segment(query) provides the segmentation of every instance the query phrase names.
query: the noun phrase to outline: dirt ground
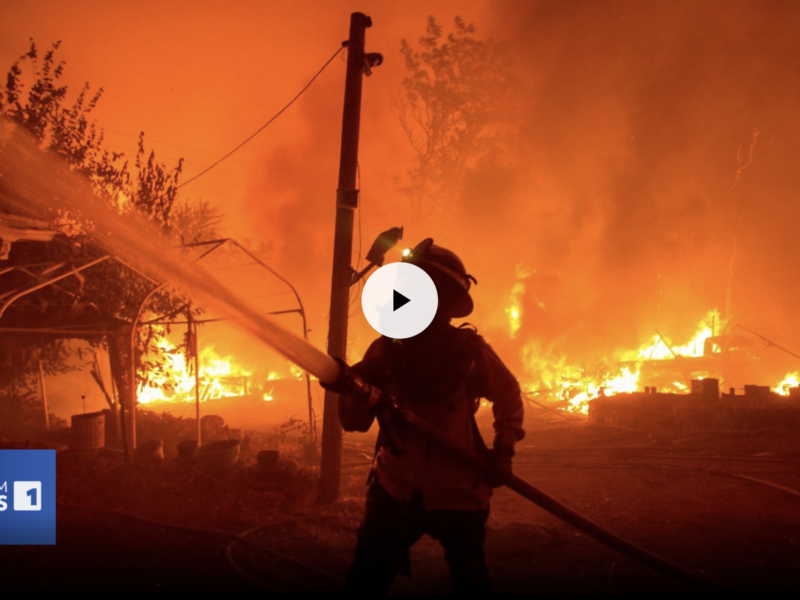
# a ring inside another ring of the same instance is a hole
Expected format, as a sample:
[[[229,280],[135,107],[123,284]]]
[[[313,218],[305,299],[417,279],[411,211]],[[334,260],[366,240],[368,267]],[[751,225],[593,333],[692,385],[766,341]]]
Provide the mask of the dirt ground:
[[[146,593],[262,593],[286,595],[335,595],[349,563],[362,510],[372,437],[346,436],[342,500],[332,508],[315,505],[316,473],[310,466],[268,477],[257,465],[251,448],[232,472],[208,475],[171,457],[152,463],[126,465],[120,452],[109,449],[92,453],[59,452],[57,460],[57,545],[50,547],[0,547],[0,569],[5,592]],[[792,595],[800,590],[800,432],[775,429],[753,432],[680,431],[654,432],[592,427],[582,423],[533,421],[519,449],[514,471],[536,486],[609,529],[674,562],[750,593]],[[692,588],[642,566],[580,533],[503,488],[493,499],[486,553],[500,594],[601,595],[672,593],[696,593]],[[443,554],[435,542],[424,538],[413,550],[413,577],[397,579],[391,595],[448,595],[452,593]]]

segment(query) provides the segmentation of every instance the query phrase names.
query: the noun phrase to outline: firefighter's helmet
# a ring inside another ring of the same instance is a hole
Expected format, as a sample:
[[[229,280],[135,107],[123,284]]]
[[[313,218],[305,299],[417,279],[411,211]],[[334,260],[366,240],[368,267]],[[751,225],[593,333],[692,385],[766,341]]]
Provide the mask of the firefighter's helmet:
[[[403,261],[420,267],[431,277],[437,288],[440,306],[449,318],[460,318],[465,317],[473,311],[474,306],[469,291],[472,283],[477,284],[476,278],[467,273],[464,265],[460,258],[450,250],[434,244],[432,238],[426,238],[413,249],[404,251],[403,256]]]

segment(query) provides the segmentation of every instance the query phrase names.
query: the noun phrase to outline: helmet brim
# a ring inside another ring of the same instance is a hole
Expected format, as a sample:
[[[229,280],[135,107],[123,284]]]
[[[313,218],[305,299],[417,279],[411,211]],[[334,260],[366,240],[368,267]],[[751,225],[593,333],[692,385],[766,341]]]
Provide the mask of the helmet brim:
[[[450,313],[453,318],[462,318],[471,314],[474,309],[474,304],[472,299],[468,292],[461,290],[459,297],[454,306],[451,310]]]
[[[461,287],[456,282],[434,265],[425,265],[422,268],[432,279],[437,289],[437,294],[439,298],[439,305],[446,309],[447,315],[451,318],[462,318],[467,316],[473,312],[474,306],[473,300],[468,291]],[[446,298],[447,303],[445,307],[443,302]]]

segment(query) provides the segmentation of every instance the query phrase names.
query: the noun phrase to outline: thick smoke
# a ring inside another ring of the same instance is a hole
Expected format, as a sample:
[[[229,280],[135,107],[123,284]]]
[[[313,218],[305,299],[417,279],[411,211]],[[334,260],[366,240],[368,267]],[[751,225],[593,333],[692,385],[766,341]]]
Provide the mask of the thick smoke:
[[[508,101],[522,113],[506,152],[471,163],[449,223],[414,219],[393,181],[410,166],[411,153],[398,122],[395,103],[403,73],[402,60],[377,13],[375,29],[368,31],[368,46],[386,53],[386,64],[365,82],[362,146],[364,252],[378,231],[406,224],[408,246],[429,235],[458,251],[480,283],[474,290],[477,312],[470,318],[513,365],[527,343],[540,342],[571,363],[592,362],[622,349],[635,349],[658,330],[677,342],[689,340],[699,320],[713,307],[723,314],[716,333],[741,323],[789,347],[798,332],[790,316],[800,292],[792,277],[799,255],[791,251],[799,209],[793,199],[794,169],[800,137],[796,108],[800,99],[800,84],[794,75],[800,66],[800,7],[790,2],[506,2],[493,3],[475,19],[479,38],[491,37],[512,55],[522,91]],[[316,316],[317,335],[325,332],[340,114],[340,84],[327,83],[329,93],[313,96],[300,108],[308,128],[290,145],[269,151],[262,184],[251,195],[248,206],[283,241],[275,256],[298,281]],[[521,329],[511,338],[506,312],[520,271],[525,273]],[[357,316],[352,322],[354,359],[359,356],[373,335]],[[407,19],[391,33],[413,43],[423,31],[424,19]],[[447,29],[457,10],[434,13]]]
[[[579,359],[584,352],[634,346],[658,328],[673,338],[690,337],[699,318],[716,306],[730,322],[745,324],[790,345],[798,332],[791,316],[800,290],[792,275],[798,268],[798,253],[792,251],[800,208],[794,200],[800,125],[797,114],[800,86],[796,77],[800,63],[800,6],[790,2],[546,2],[496,2],[493,12],[492,34],[508,42],[518,57],[520,75],[528,84],[521,151],[529,160],[524,170],[512,169],[504,179],[516,185],[492,185],[495,207],[503,197],[502,221],[485,234],[500,241],[495,259],[524,262],[539,269],[526,286],[541,297],[529,293],[522,333],[530,338],[561,339],[563,351]]]
[[[361,138],[361,255],[380,231],[404,224],[407,246],[429,236],[457,251],[480,284],[473,289],[477,309],[470,319],[524,379],[523,349],[534,342],[568,364],[587,364],[639,346],[658,330],[678,343],[688,340],[700,319],[713,307],[723,314],[716,333],[728,322],[744,325],[791,349],[800,350],[800,329],[792,318],[800,296],[794,276],[800,259],[793,248],[800,207],[795,200],[795,165],[800,152],[800,37],[800,6],[796,2],[723,0],[627,1],[502,0],[493,2],[334,3],[312,10],[299,5],[303,30],[278,29],[278,9],[254,8],[252,22],[276,35],[259,37],[248,28],[233,39],[238,61],[210,49],[207,39],[223,40],[222,30],[239,32],[244,16],[221,10],[215,19],[198,18],[195,33],[158,37],[157,52],[181,51],[181,63],[193,68],[153,70],[138,84],[134,53],[120,53],[112,71],[105,60],[93,66],[92,37],[77,46],[64,26],[64,49],[80,49],[79,58],[67,56],[74,89],[87,77],[106,87],[100,125],[130,133],[141,128],[154,137],[184,146],[160,149],[170,155],[192,148],[229,149],[304,82],[346,35],[349,11],[366,10],[375,24],[367,33],[367,50],[383,52],[385,61],[364,84]],[[248,238],[270,264],[295,284],[307,306],[312,341],[325,345],[345,63],[337,60],[292,110],[238,156],[185,190],[189,196],[209,199],[226,212],[227,234]],[[457,195],[457,208],[446,223],[414,219],[395,182],[410,167],[413,154],[399,122],[396,105],[404,70],[399,40],[414,42],[424,33],[426,15],[433,14],[449,32],[456,14],[477,25],[477,38],[491,38],[510,52],[521,90],[508,100],[519,114],[505,150],[471,163]],[[354,290],[350,359],[358,359],[375,335],[358,313],[358,290]],[[521,327],[512,337],[507,312],[513,296],[521,300]],[[46,44],[57,29],[49,22],[29,31]],[[214,73],[224,74],[224,94],[210,91]],[[781,362],[788,357],[773,347],[764,358]],[[189,156],[198,170],[213,154]],[[159,100],[151,103],[152,90],[174,90]],[[116,72],[125,73],[126,87],[115,87]],[[231,179],[224,169],[236,170],[241,179]],[[799,367],[790,360],[775,370]]]

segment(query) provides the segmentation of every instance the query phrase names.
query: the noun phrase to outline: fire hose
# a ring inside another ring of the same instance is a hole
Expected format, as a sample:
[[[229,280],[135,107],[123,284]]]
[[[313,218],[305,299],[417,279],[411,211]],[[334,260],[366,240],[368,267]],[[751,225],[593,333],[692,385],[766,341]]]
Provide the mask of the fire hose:
[[[676,564],[664,558],[654,554],[610,531],[553,498],[516,475],[511,475],[503,485],[534,504],[594,539],[647,567],[702,590],[724,592],[744,595],[742,591]],[[338,381],[327,385],[343,393],[354,394],[375,405],[378,411],[384,411],[384,423],[389,419],[394,426],[398,426],[426,441],[457,462],[467,465],[483,475],[491,469],[487,459],[454,443],[436,428],[407,409],[401,408],[392,396],[364,382],[340,361],[341,369]]]
[[[321,383],[336,389],[340,393],[351,393],[364,397],[372,396],[374,401],[395,420],[445,453],[483,474],[487,472],[487,464],[484,458],[454,444],[434,427],[407,410],[400,408],[394,398],[368,384],[355,375],[343,361],[332,358],[306,340],[285,329],[270,319],[249,308],[245,302],[223,287],[217,287],[215,300],[221,301],[243,313],[250,322],[250,332],[299,367],[318,378]],[[513,474],[505,483],[506,487],[580,531],[626,556],[656,571],[702,590],[741,595],[745,593],[725,583],[692,571],[650,552],[602,527]]]

